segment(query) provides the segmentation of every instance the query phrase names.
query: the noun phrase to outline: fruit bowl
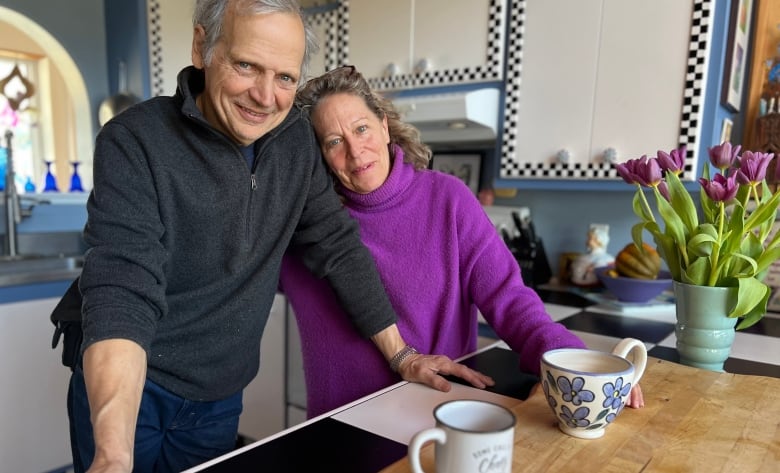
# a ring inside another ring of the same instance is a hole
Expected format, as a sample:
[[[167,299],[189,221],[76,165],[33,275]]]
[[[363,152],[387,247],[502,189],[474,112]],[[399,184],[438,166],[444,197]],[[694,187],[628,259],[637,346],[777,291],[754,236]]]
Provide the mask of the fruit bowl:
[[[609,270],[614,270],[613,266],[600,267],[595,269],[596,274],[599,280],[605,287],[610,292],[620,301],[638,303],[647,302],[653,299],[666,290],[672,288],[672,281],[670,273],[661,269],[657,279],[646,279],[632,278],[615,275],[610,274]]]

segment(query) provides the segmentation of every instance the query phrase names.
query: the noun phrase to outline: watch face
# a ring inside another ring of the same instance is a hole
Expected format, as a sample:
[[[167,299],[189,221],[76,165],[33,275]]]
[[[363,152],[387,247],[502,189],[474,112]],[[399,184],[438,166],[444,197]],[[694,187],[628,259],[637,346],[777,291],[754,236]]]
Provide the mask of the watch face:
[[[770,70],[768,76],[768,80],[771,82],[780,82],[780,63],[778,63],[773,66]]]

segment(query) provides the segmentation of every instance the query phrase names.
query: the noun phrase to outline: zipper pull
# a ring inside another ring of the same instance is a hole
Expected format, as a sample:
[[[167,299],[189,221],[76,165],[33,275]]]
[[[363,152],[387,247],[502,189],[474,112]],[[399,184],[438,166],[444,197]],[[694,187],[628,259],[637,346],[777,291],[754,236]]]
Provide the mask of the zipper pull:
[[[253,191],[257,189],[257,184],[255,174],[253,174],[255,173],[251,174],[251,190]]]

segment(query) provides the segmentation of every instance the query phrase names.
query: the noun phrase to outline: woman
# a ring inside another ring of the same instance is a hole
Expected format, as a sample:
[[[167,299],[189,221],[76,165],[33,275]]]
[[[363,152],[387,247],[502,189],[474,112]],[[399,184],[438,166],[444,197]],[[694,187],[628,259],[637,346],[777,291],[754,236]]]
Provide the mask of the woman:
[[[312,80],[298,93],[299,104],[308,109],[323,156],[336,180],[335,187],[353,218],[360,223],[362,240],[373,254],[388,295],[398,315],[398,326],[404,339],[419,351],[457,358],[477,349],[477,308],[496,332],[520,357],[520,370],[538,374],[540,357],[546,350],[564,347],[585,347],[582,341],[561,325],[552,321],[537,294],[523,284],[519,267],[469,188],[455,177],[427,169],[431,153],[415,128],[402,122],[390,102],[371,91],[363,76],[349,65]],[[361,337],[350,325],[326,281],[317,278],[305,268],[297,254],[285,255],[280,283],[296,314],[301,339],[307,392],[308,417],[313,417],[401,380],[372,345]],[[430,363],[430,358],[410,352],[409,363]]]

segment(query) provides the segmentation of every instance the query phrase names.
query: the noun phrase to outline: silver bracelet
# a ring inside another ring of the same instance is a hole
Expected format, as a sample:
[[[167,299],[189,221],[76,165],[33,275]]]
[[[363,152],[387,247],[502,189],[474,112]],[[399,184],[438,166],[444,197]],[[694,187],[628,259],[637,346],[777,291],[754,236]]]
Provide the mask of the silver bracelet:
[[[390,366],[393,372],[398,372],[400,366],[405,359],[411,355],[418,354],[420,353],[412,346],[407,344],[407,345],[394,355],[390,361]]]

